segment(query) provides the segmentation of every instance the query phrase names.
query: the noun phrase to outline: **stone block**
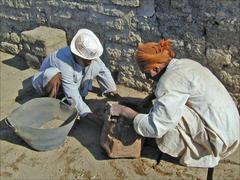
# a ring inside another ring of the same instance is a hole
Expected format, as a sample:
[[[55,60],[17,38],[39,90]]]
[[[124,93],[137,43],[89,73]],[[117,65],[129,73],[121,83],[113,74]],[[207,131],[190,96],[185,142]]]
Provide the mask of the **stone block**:
[[[106,110],[105,114],[104,127],[103,125],[100,141],[100,143],[102,147],[107,153],[109,157],[114,158],[135,158],[140,157],[143,143],[143,137],[142,137],[136,133],[133,127],[132,121],[127,120],[120,116],[114,116],[114,117],[110,115],[110,104],[109,106]]]
[[[225,65],[230,65],[231,63],[231,55],[227,53],[220,49],[207,49],[206,54],[208,62],[208,65],[214,69],[220,69]]]
[[[107,21],[104,19],[102,20],[102,24],[105,25],[107,25],[109,29],[113,30],[113,29],[121,31],[125,28],[124,27],[125,23],[124,23],[123,19],[119,19],[121,18],[117,19],[113,21]]]
[[[120,49],[109,47],[107,47],[106,50],[106,56],[107,54],[110,58],[111,57],[115,59],[116,58],[120,58],[122,53]]]
[[[137,10],[137,14],[140,16],[149,17],[153,16],[155,13],[155,4],[154,0],[141,0],[140,2],[140,6]]]
[[[25,60],[28,66],[34,69],[39,69],[41,64],[40,62],[41,62],[38,57],[29,53],[26,53],[24,57],[25,57]]]
[[[112,3],[118,5],[124,6],[135,7],[139,7],[139,0],[127,0],[129,1],[123,0],[112,0]]]
[[[48,55],[56,50],[61,48],[67,46],[67,40],[65,31],[58,29],[41,26],[31,30],[22,32],[21,35],[23,48],[22,53],[25,57],[27,64],[31,67],[35,69],[39,68],[43,59]]]
[[[3,41],[9,41],[10,37],[10,34],[7,32],[2,32],[4,33],[0,33],[0,40]]]
[[[25,43],[30,44],[34,46],[40,47],[45,49],[45,56],[46,56],[57,49],[67,46],[67,40],[65,31],[58,29],[41,26],[31,30],[22,32],[21,35],[23,44]]]
[[[36,47],[32,47],[31,50],[32,54],[37,55],[35,56],[45,57],[46,56],[46,52],[44,48]]]
[[[234,46],[239,46],[239,42],[240,36],[239,30],[233,27],[237,26],[237,22],[235,21],[232,23],[221,21],[223,22],[218,22],[214,20],[206,26],[206,34],[208,42],[209,43],[213,45],[215,47],[220,49],[221,48],[226,48],[231,45]]]
[[[11,42],[16,43],[16,44],[20,43],[20,37],[16,34],[18,33],[12,33],[11,32],[10,37]]]
[[[124,12],[118,9],[114,8],[99,8],[98,10],[98,14],[99,13],[109,16],[118,17],[123,17],[125,15]]]
[[[15,55],[19,53],[18,45],[6,42],[1,42],[0,45],[0,50],[8,53],[13,54]]]

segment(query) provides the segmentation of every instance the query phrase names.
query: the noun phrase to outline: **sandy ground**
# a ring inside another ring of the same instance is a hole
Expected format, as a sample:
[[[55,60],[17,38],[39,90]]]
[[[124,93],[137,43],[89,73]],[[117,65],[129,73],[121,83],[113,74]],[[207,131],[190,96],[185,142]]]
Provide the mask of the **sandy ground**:
[[[22,59],[5,53],[0,52],[1,61],[0,66],[1,75],[0,76],[1,97],[0,145],[0,179],[206,179],[207,169],[201,168],[189,168],[181,166],[176,161],[164,155],[158,164],[157,161],[159,154],[158,150],[150,147],[144,147],[142,154],[142,158],[134,159],[109,159],[99,145],[99,139],[101,131],[101,127],[95,123],[82,120],[76,121],[71,131],[64,144],[57,149],[45,152],[39,152],[32,149],[13,132],[11,128],[7,127],[3,120],[17,107],[32,98],[37,97],[37,95],[33,93],[30,81],[31,76],[37,71],[27,68]],[[223,161],[215,168],[214,175],[214,179],[221,179],[225,180],[240,179],[240,167],[239,150]],[[95,93],[90,93],[87,100],[93,110],[96,111],[104,104],[104,98],[99,96]],[[120,94],[133,97],[144,97],[147,93],[142,93],[125,87],[119,86]]]

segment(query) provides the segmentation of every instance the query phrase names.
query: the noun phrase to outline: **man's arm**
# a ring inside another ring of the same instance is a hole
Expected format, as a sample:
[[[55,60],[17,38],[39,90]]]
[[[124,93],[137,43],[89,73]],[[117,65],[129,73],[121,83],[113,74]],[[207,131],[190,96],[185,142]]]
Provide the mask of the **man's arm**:
[[[182,116],[185,109],[185,105],[190,95],[190,89],[188,85],[188,81],[184,78],[177,74],[175,74],[170,77],[172,78],[165,79],[161,79],[157,86],[155,94],[156,98],[153,106],[148,114],[138,114],[134,119],[134,128],[137,133],[145,137],[158,138],[162,137],[170,128],[175,128],[178,123],[181,119]]]
[[[72,98],[76,103],[76,107],[81,117],[83,117],[87,115],[89,113],[91,113],[91,111],[87,104],[84,102],[79,92],[78,88],[76,84],[70,83],[63,78],[62,85],[63,83],[63,88],[65,95],[66,96],[71,99]],[[73,102],[68,102],[71,103]]]
[[[100,65],[100,69],[96,77],[97,80],[99,84],[100,88],[103,93],[104,94],[117,95],[117,88],[110,71],[101,60],[102,59],[98,59],[97,64],[99,67]]]
[[[87,115],[89,113],[91,113],[91,111],[87,104],[84,102],[79,92],[78,86],[74,81],[73,77],[73,73],[74,73],[72,68],[68,65],[64,63],[61,63],[60,66],[62,67],[60,67],[62,75],[62,86],[66,97],[68,97],[68,100],[71,101],[72,98],[76,103],[76,107],[81,117],[83,117]],[[68,102],[71,103],[73,103],[72,102]]]

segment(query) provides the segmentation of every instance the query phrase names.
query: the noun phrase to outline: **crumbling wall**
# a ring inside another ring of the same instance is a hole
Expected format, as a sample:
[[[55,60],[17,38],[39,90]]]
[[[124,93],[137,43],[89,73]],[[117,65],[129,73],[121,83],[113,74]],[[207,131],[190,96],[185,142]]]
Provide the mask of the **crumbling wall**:
[[[236,0],[213,0],[209,1],[205,0],[198,1],[186,0],[77,0],[0,0],[0,18],[1,22],[0,37],[0,50],[14,54],[18,54],[22,48],[20,32],[32,29],[40,25],[54,27],[65,30],[69,41],[79,28],[88,28],[94,31],[99,37],[104,46],[105,51],[102,58],[106,64],[117,78],[119,82],[138,89],[149,90],[151,86],[144,78],[133,60],[138,42],[157,41],[162,38],[169,38],[174,40],[174,49],[176,50],[178,58],[185,57],[191,58],[209,67],[224,84],[232,95],[235,97],[236,102],[240,103],[240,14],[240,1]]]

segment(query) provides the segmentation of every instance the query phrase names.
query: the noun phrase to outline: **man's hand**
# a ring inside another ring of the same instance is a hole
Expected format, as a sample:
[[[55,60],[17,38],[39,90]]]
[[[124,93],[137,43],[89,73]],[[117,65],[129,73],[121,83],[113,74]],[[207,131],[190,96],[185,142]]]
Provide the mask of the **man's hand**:
[[[144,108],[148,108],[152,106],[152,100],[156,98],[154,94],[153,93],[149,95],[143,99],[140,105],[140,106]]]
[[[53,77],[48,83],[46,87],[46,90],[49,95],[47,96],[52,97],[56,98],[56,96],[57,96],[60,85],[61,85],[62,77],[61,73],[57,73],[57,74],[53,76]]]
[[[122,116],[127,119],[132,120],[133,120],[138,113],[132,109],[130,108],[116,103],[115,105],[115,103],[111,105],[110,111],[111,115],[116,116]]]
[[[113,100],[117,100],[121,98],[121,96],[119,95],[117,91],[114,91],[110,92],[103,94],[108,98]]]

